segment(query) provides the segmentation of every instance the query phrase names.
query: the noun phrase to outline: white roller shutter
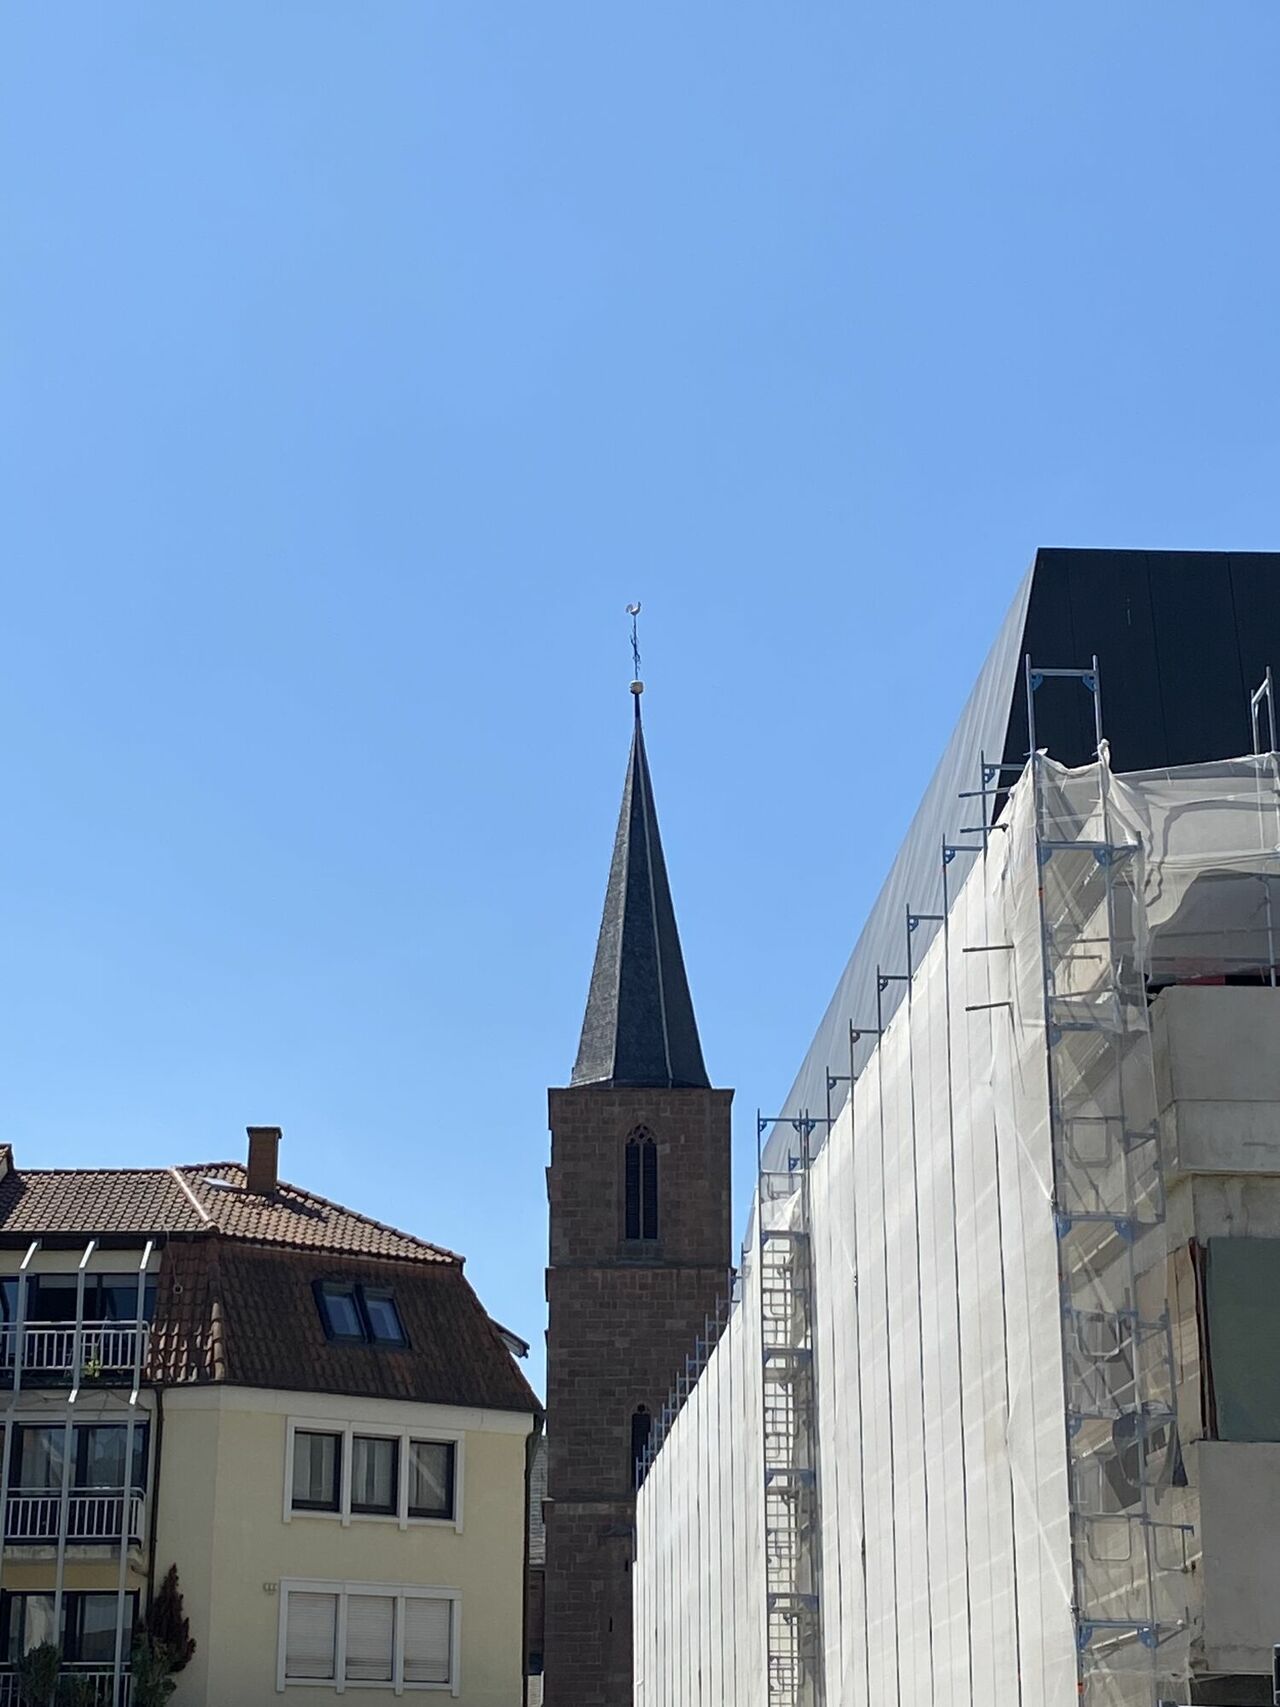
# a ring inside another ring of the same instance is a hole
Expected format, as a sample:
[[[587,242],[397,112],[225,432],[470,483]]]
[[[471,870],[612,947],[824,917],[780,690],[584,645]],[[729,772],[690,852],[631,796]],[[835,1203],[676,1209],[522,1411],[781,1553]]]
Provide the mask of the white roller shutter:
[[[394,1596],[357,1594],[348,1595],[347,1607],[345,1676],[348,1681],[391,1681],[393,1677],[395,1602]]]
[[[405,1599],[404,1657],[404,1683],[449,1683],[451,1678],[452,1601],[413,1596]]]
[[[285,1674],[287,1678],[333,1680],[335,1676],[337,1594],[291,1591],[288,1595]]]

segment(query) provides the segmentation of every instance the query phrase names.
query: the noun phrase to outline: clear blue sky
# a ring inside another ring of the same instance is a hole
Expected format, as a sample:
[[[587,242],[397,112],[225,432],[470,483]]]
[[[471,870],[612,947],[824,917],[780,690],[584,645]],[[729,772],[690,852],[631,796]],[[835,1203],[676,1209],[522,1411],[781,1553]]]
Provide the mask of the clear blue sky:
[[[529,1338],[541,1333],[546,1084],[568,1078],[584,1001],[629,733],[625,602],[642,598],[650,758],[710,1071],[738,1089],[738,1203],[748,1190],[755,1107],[783,1096],[960,702],[1037,544],[1266,548],[1280,545],[1279,10],[1274,0],[873,3],[487,4],[487,0],[233,1],[8,6],[0,23],[0,500],[5,588],[1,625],[0,1133],[25,1165],[159,1163],[240,1156],[246,1122],[283,1124],[285,1175],[463,1251],[488,1308]]]

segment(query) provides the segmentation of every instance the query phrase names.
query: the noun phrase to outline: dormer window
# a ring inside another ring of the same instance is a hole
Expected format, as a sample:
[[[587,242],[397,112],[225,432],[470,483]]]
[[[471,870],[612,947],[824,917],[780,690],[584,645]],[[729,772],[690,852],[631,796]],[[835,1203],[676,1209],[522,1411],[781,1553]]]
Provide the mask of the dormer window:
[[[388,1291],[367,1289],[362,1287],[360,1293],[372,1341],[378,1344],[404,1346],[405,1334],[393,1295]]]
[[[351,1282],[316,1282],[315,1292],[326,1334],[331,1342],[406,1347],[407,1338],[392,1291]]]

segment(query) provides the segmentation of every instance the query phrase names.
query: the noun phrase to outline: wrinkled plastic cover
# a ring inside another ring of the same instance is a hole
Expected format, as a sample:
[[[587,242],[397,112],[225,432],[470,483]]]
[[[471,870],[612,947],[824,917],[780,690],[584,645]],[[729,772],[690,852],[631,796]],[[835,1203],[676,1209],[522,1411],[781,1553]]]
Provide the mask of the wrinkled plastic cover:
[[[1179,1428],[1198,1433],[1195,1289],[1186,1251],[1170,1251],[1163,1209],[1148,983],[1260,970],[1275,962],[1280,910],[1280,781],[1271,755],[1116,778],[1102,762],[1072,771],[1043,758],[1014,787],[999,831],[952,889],[947,921],[917,962],[914,978],[789,1210],[809,1217],[820,1536],[816,1557],[826,1692],[794,1699],[842,1706],[1147,1707],[1160,1693],[1183,1700],[1198,1591],[1193,1492],[1178,1485],[1167,1424],[1154,1428],[1139,1493],[1118,1498],[1109,1482],[1117,1436],[1135,1416],[1167,1416],[1176,1392]],[[768,1707],[758,1213],[745,1251],[740,1302],[639,1491],[635,1583],[636,1700],[650,1707]]]

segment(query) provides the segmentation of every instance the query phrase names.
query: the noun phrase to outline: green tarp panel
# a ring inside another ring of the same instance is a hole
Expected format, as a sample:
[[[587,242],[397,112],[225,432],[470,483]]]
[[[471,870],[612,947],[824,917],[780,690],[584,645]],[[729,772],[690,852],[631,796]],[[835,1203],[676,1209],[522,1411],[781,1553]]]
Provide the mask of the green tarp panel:
[[[1219,1439],[1246,1442],[1280,1442],[1280,1239],[1216,1238],[1208,1241],[1207,1284],[1208,1348]]]

